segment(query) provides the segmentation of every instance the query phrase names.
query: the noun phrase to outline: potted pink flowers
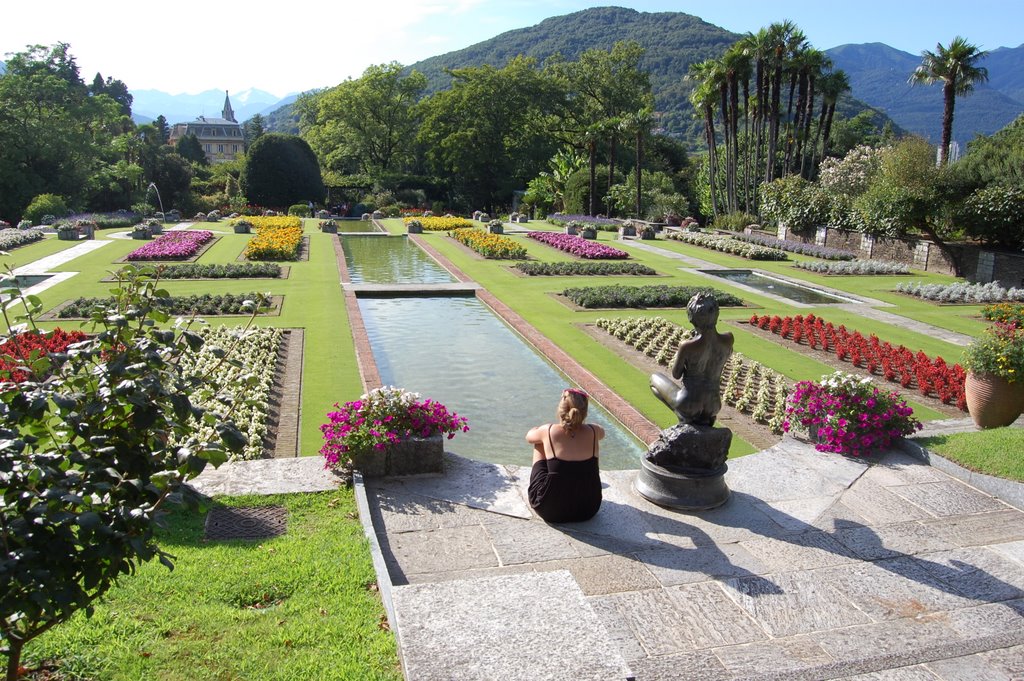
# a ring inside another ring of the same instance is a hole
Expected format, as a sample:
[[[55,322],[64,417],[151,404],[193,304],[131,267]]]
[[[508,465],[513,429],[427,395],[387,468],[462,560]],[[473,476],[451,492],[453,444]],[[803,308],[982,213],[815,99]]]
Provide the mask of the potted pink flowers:
[[[348,477],[354,468],[369,477],[442,472],[443,436],[450,440],[458,432],[469,432],[467,420],[450,411],[442,404],[430,399],[422,400],[419,394],[390,386],[384,386],[361,396],[358,400],[335,406],[337,410],[327,413],[328,422],[321,426],[324,442],[320,452],[325,457],[325,467]]]
[[[922,425],[913,415],[913,411],[898,393],[884,391],[875,386],[871,379],[839,371],[822,377],[819,382],[805,381],[798,382],[787,400],[786,419],[783,423],[783,431],[806,432],[818,451],[831,452],[854,456],[866,455],[890,447],[895,441],[920,429]]]

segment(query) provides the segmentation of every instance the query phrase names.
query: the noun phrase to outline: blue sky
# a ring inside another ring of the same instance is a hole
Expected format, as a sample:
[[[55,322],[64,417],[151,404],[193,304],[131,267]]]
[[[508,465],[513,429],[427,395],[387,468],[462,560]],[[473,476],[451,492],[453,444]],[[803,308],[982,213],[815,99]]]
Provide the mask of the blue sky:
[[[732,31],[742,34],[785,19],[795,21],[816,48],[825,49],[848,43],[882,42],[915,55],[960,35],[987,50],[1024,44],[1024,3],[1019,0],[930,0],[853,0],[840,3],[828,0],[693,0],[590,3],[567,0],[391,0],[323,3],[318,0],[250,0],[246,3],[219,3],[182,0],[172,3],[147,2],[127,4],[113,0],[51,0],[39,2],[20,1],[5,3],[0,34],[0,55],[24,49],[26,45],[68,42],[86,81],[97,72],[123,80],[131,90],[156,89],[176,94],[215,89],[237,92],[254,87],[282,96],[294,91],[331,86],[349,77],[358,77],[368,65],[396,61],[406,64],[471,45],[509,30],[531,26],[546,18],[597,6],[617,5],[646,12],[681,11]]]

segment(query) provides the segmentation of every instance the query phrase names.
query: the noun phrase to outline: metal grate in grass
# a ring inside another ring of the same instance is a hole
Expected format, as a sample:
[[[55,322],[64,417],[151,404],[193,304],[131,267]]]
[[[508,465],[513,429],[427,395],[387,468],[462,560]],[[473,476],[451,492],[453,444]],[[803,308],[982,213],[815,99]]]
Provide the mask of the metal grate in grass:
[[[282,506],[271,505],[255,507],[235,507],[215,506],[207,513],[204,538],[208,540],[255,540],[271,538],[284,534],[287,529],[287,510]]]

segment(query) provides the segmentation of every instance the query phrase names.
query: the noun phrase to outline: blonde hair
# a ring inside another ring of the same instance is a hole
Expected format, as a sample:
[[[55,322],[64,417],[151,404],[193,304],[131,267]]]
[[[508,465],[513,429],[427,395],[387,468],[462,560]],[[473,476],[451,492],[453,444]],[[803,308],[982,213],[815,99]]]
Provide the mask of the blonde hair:
[[[588,396],[582,390],[571,388],[563,391],[558,407],[557,413],[561,426],[570,433],[580,426],[587,416],[589,403]]]

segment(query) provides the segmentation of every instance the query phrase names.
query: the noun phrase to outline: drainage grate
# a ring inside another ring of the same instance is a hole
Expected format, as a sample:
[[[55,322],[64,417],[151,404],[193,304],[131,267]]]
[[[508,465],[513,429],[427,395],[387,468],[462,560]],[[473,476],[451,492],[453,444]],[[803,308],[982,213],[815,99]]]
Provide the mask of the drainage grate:
[[[287,528],[287,510],[282,506],[236,507],[215,506],[207,514],[205,525],[205,540],[254,540],[270,538],[284,534]]]

